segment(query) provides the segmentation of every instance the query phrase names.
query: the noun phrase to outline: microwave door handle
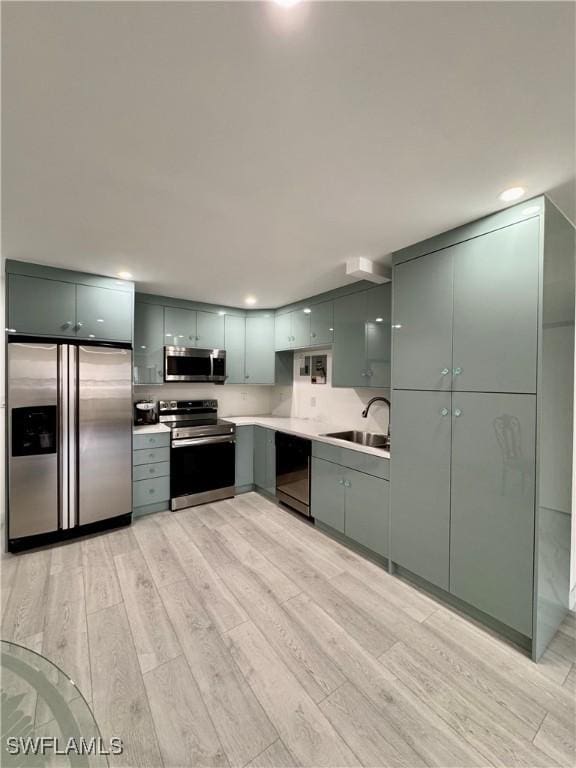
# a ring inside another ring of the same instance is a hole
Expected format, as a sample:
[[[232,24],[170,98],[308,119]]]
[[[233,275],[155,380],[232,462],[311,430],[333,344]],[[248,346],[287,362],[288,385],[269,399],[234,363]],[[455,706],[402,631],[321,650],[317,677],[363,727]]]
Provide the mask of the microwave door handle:
[[[171,447],[176,449],[185,447],[205,445],[221,443],[235,443],[235,438],[227,435],[225,436],[217,436],[182,439],[176,439],[171,442]]]

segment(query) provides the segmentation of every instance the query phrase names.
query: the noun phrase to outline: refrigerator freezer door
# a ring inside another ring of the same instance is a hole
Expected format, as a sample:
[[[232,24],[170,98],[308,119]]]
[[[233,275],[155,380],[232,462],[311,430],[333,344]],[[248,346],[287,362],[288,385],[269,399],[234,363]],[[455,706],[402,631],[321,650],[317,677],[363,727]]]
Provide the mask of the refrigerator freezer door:
[[[57,345],[37,343],[9,343],[8,348],[8,401],[9,405],[8,434],[9,473],[8,482],[9,514],[8,537],[13,539],[55,531],[59,525],[58,502],[58,368]]]
[[[79,526],[130,513],[132,509],[132,352],[128,349],[94,346],[78,346],[78,496]]]

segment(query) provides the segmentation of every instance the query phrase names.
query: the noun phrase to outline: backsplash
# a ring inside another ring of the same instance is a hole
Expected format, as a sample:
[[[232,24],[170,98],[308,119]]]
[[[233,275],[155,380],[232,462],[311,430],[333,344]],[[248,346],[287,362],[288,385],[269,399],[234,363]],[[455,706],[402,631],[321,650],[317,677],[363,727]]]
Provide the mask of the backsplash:
[[[292,387],[275,387],[272,391],[271,412],[277,416],[287,416],[310,419],[339,426],[362,430],[385,433],[388,428],[388,407],[383,403],[374,403],[366,420],[361,414],[367,403],[373,396],[384,396],[389,398],[390,392],[386,389],[369,389],[335,388],[331,387],[332,371],[332,350],[320,350],[313,354],[327,354],[327,384],[312,384],[309,376],[305,377],[300,376],[300,368],[307,353],[297,351],[294,356],[294,382]]]
[[[327,355],[327,384],[312,384],[309,377],[300,376],[300,368],[306,353],[297,351],[294,356],[294,386],[259,386],[199,384],[167,384],[160,386],[137,386],[134,391],[134,400],[150,398],[155,400],[186,399],[218,399],[220,416],[266,415],[285,416],[315,420],[336,426],[385,433],[388,428],[388,410],[385,404],[375,403],[366,419],[360,415],[371,397],[382,395],[389,397],[389,389],[369,389],[335,388],[331,387],[332,369],[332,350],[323,350],[314,353]]]
[[[273,387],[267,386],[256,386],[201,384],[166,384],[159,386],[139,386],[134,388],[134,399],[174,400],[195,399],[218,399],[218,414],[222,417],[240,415],[262,415],[271,413],[272,403]]]

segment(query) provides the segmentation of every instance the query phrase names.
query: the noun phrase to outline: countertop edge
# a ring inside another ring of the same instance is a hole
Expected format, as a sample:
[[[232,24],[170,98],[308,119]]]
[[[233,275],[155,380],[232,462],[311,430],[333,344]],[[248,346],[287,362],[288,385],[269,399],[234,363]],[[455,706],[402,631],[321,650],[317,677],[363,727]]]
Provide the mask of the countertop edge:
[[[356,451],[390,461],[390,453],[379,449],[329,437],[324,436],[322,432],[329,432],[344,431],[351,428],[344,426],[334,426],[305,420],[301,420],[311,427],[309,431],[293,426],[293,421],[301,421],[285,417],[263,416],[225,416],[224,419],[233,423],[237,426],[261,426],[290,434],[307,439],[314,440],[350,450]]]

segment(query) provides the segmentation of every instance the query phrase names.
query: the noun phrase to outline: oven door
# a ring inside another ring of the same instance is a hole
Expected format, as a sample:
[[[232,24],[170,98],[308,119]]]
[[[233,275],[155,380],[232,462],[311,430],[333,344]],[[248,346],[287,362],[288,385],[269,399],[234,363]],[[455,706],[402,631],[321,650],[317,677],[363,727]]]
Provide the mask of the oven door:
[[[231,435],[213,436],[171,440],[170,490],[172,510],[233,496],[235,481],[235,437]]]

